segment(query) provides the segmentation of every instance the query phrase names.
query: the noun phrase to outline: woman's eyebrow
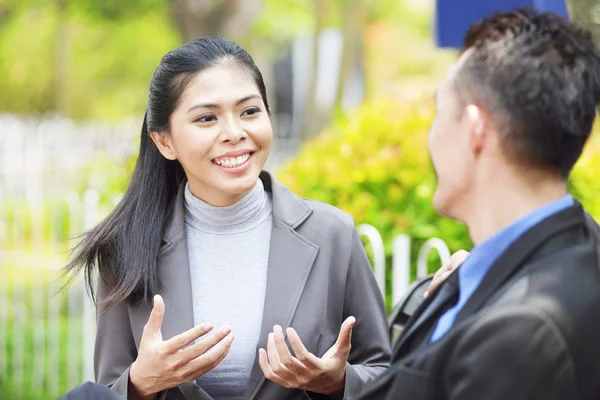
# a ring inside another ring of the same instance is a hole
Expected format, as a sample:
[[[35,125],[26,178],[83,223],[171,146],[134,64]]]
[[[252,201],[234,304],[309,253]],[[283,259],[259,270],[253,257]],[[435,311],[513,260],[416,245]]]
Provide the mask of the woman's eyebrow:
[[[217,104],[211,103],[200,103],[192,106],[187,112],[188,113],[196,109],[201,108],[219,108],[221,107]],[[261,99],[263,98],[259,95],[255,94],[251,94],[240,99],[234,104],[239,105],[249,100],[254,99]]]

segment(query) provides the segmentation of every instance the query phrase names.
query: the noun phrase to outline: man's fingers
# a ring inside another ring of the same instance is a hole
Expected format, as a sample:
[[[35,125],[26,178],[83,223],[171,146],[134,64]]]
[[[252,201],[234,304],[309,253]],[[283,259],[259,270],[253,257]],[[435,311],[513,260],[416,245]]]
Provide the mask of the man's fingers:
[[[165,347],[166,346],[167,351],[172,353],[182,349],[192,343],[199,338],[205,335],[213,329],[213,325],[210,323],[206,323],[194,327],[164,342]],[[223,337],[230,332],[226,332],[222,337]]]
[[[231,337],[231,327],[226,326],[218,331],[213,333],[207,337],[180,351],[180,354],[182,358],[182,362],[187,362],[193,360],[198,357],[206,353],[211,349],[217,346],[227,339],[229,334]]]
[[[160,333],[165,309],[164,301],[160,295],[155,295],[153,299],[153,307],[150,315],[145,327],[148,331],[148,333]]]
[[[349,317],[342,323],[341,328],[336,341],[336,344],[339,349],[349,352],[350,350],[351,344],[352,328],[354,327],[356,320],[353,316]]]
[[[287,333],[288,339],[293,350],[296,358],[305,366],[312,369],[317,368],[319,359],[314,355],[307,350],[296,331],[292,328],[288,328]]]
[[[233,333],[231,333],[224,338],[201,355],[190,361],[186,367],[187,375],[192,377],[194,379],[215,368],[225,357],[228,353],[230,349],[234,339]]]

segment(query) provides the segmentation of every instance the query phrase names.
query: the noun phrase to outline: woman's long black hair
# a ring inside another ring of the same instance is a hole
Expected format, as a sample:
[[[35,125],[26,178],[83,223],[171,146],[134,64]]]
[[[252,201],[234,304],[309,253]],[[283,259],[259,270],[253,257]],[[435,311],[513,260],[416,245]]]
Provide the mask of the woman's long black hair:
[[[123,198],[105,220],[85,234],[83,240],[73,249],[74,257],[64,270],[70,276],[83,271],[90,293],[94,297],[93,276],[97,267],[100,281],[106,289],[106,296],[101,306],[104,310],[125,300],[149,300],[159,289],[157,260],[166,223],[169,216],[170,207],[186,175],[179,162],[164,158],[150,137],[149,132],[168,132],[170,117],[187,85],[200,72],[221,62],[233,62],[246,69],[254,79],[263,98],[267,110],[269,110],[264,82],[261,73],[248,53],[238,45],[220,37],[202,37],[179,47],[165,55],[153,75],[149,92],[148,108],[142,124],[140,150],[131,181]]]

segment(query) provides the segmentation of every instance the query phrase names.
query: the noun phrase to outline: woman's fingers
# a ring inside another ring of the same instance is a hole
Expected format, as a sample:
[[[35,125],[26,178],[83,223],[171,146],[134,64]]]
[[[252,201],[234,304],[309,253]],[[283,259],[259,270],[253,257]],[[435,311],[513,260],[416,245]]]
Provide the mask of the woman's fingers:
[[[182,369],[185,375],[191,380],[196,378],[215,368],[225,357],[228,353],[234,340],[234,335],[230,333],[201,355],[187,363]]]
[[[265,378],[278,384],[285,387],[291,386],[284,380],[280,377],[274,373],[268,361],[267,353],[262,347],[259,351],[259,365],[265,377]]]
[[[213,329],[213,325],[210,323],[206,323],[194,327],[164,342],[165,350],[170,353],[174,353],[180,350],[194,342],[196,340],[205,335]]]
[[[292,328],[288,328],[287,331],[289,341],[292,348],[294,352],[296,358],[304,365],[309,368],[314,369],[318,368],[319,358],[314,355],[307,350],[296,331]]]
[[[459,250],[452,255],[441,268],[436,271],[430,284],[424,296],[427,297],[431,293],[437,289],[442,282],[450,276],[452,272],[460,266],[468,257],[470,253],[464,250]]]
[[[231,333],[231,327],[225,326],[220,330],[214,333],[184,349],[181,350],[179,354],[181,358],[182,363],[190,362],[195,359],[208,352],[212,348],[223,342]]]
[[[144,329],[142,337],[150,335],[152,336],[157,335],[160,337],[161,333],[161,328],[163,320],[165,309],[165,305],[163,300],[160,295],[155,295],[153,299],[153,307],[150,315]]]
[[[283,372],[282,378],[287,379],[292,374],[299,374],[304,373],[305,368],[300,361],[293,357],[285,341],[283,330],[278,324],[274,328],[274,339],[276,348],[279,358],[281,364],[282,374]],[[287,374],[288,370],[291,374]]]

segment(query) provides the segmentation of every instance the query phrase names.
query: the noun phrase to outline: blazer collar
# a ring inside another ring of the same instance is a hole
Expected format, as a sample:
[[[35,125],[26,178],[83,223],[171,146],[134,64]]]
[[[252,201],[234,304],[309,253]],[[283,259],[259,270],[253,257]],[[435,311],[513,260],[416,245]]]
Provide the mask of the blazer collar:
[[[267,171],[262,171],[258,178],[261,179],[266,190],[272,193],[273,217],[294,229],[296,228],[310,216],[312,209],[308,206],[306,202],[292,192],[279,182]],[[185,206],[184,198],[186,181],[183,181],[180,185],[176,196],[171,205],[171,211],[164,230],[163,241],[163,247],[174,241],[181,233],[185,231]]]

